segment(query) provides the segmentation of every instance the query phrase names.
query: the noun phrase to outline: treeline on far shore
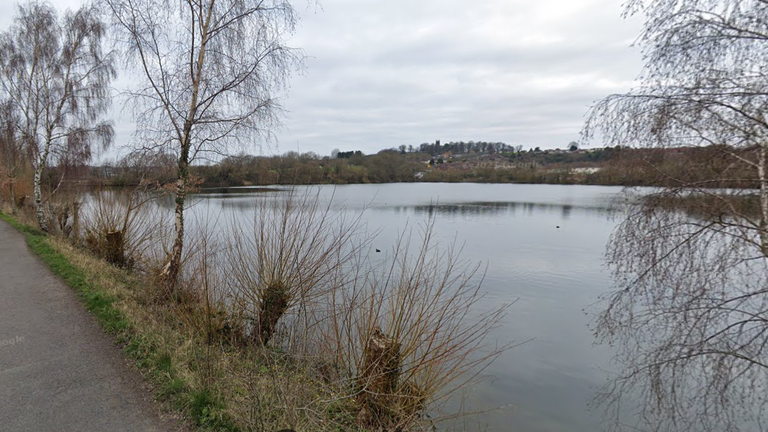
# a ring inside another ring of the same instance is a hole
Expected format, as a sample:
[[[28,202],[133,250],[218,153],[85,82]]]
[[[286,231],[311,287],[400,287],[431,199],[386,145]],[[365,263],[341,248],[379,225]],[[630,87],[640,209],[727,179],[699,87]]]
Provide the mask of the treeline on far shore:
[[[367,156],[361,152],[339,152],[331,156],[322,156],[312,153],[289,152],[278,156],[237,155],[228,157],[215,164],[193,166],[192,172],[201,187],[209,187],[293,184],[352,184],[406,182],[457,182],[579,184],[637,186],[679,186],[689,184],[698,186],[748,188],[759,187],[757,178],[744,166],[725,161],[724,155],[737,151],[727,146],[708,146],[664,149],[641,149],[622,147],[582,150],[509,151],[500,153],[438,154],[392,150],[385,150]],[[137,154],[126,157],[115,163],[92,168],[84,172],[91,182],[111,186],[132,186],[144,183],[168,184],[174,181],[175,159],[165,154]],[[742,148],[741,153],[756,151]],[[51,175],[56,178],[55,168]]]

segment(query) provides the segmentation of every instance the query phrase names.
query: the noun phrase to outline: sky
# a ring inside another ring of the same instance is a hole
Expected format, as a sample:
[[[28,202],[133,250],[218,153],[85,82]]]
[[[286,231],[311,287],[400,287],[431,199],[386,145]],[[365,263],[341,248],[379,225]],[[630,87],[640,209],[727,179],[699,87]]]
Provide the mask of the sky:
[[[315,1],[297,0],[293,2],[301,17],[297,32],[288,40],[291,46],[301,48],[306,56],[305,69],[292,77],[290,91],[281,97],[286,113],[281,130],[276,131],[274,141],[246,150],[254,154],[280,154],[287,151],[312,152],[327,156],[334,149],[374,153],[382,149],[436,141],[492,141],[532,148],[566,148],[571,141],[578,141],[587,110],[596,100],[630,90],[642,67],[640,51],[631,45],[641,30],[639,19],[624,20],[620,0],[323,0]],[[101,158],[115,157],[130,145],[133,128],[129,113],[114,112],[117,148]],[[0,30],[9,27],[16,7],[14,1],[2,0],[0,4]],[[50,0],[59,9],[78,7],[80,0]],[[603,143],[593,142],[587,146],[598,147]],[[127,80],[121,76],[116,85]]]

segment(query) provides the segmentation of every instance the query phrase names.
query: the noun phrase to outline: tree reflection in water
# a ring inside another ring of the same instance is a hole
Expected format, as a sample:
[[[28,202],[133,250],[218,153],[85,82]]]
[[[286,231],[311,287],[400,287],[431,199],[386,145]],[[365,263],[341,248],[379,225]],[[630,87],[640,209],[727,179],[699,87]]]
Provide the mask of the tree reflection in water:
[[[606,215],[614,213],[617,209],[610,204],[589,206],[585,205],[503,201],[494,201],[490,202],[434,203],[426,205],[397,206],[393,209],[397,212],[410,211],[421,216],[431,216],[435,214],[468,217],[485,216],[507,214],[511,215],[519,213],[526,214],[532,214],[538,212],[560,212],[564,220],[568,219],[574,211],[584,213]]]
[[[760,246],[759,216],[751,216],[752,198],[740,192],[690,194],[690,190],[665,190],[649,197],[635,205],[615,231],[609,243],[606,258],[616,284],[615,291],[605,296],[595,322],[595,334],[599,341],[614,345],[617,350],[616,365],[620,369],[594,402],[606,412],[612,430],[622,430],[627,399],[639,402],[640,430],[679,431],[743,431],[764,430],[768,425],[765,412],[768,395],[768,262]]]

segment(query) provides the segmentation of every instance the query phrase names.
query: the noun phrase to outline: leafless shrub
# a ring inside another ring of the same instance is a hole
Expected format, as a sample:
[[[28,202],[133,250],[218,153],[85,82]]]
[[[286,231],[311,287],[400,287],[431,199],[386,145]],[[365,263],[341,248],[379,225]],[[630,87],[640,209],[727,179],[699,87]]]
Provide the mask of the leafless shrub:
[[[242,225],[234,219],[231,227],[233,234],[226,254],[228,273],[231,277],[234,298],[245,315],[253,324],[253,339],[263,345],[267,345],[276,332],[278,323],[291,308],[298,308],[305,315],[310,312],[308,306],[333,290],[333,275],[345,268],[369,242],[371,238],[362,236],[360,216],[349,218],[343,212],[337,213],[332,211],[331,202],[323,203],[318,194],[313,195],[309,192],[298,196],[293,191],[286,195],[261,201],[256,204],[256,215],[251,225]]]
[[[357,421],[369,428],[390,430],[409,430],[429,427],[441,419],[428,420],[427,415],[458,390],[472,382],[476,375],[509,346],[492,346],[487,344],[490,331],[499,324],[507,309],[507,305],[479,314],[475,309],[482,296],[480,290],[482,279],[478,265],[473,265],[460,258],[461,249],[452,244],[442,251],[433,239],[434,219],[424,226],[420,243],[412,248],[410,235],[401,235],[390,260],[346,278],[346,284],[331,293],[331,315],[323,334],[324,352],[332,353],[331,366],[357,406]]]
[[[222,260],[225,255],[225,244],[216,233],[212,232],[203,227],[190,231],[190,246],[184,260],[186,270],[182,276],[178,293],[182,296],[176,304],[178,314],[188,326],[201,332],[207,344],[222,344],[228,346],[237,346],[245,342],[246,327],[242,314],[238,312],[237,305],[232,302],[224,266],[222,266]]]
[[[137,189],[125,191],[98,190],[87,196],[81,206],[81,214],[84,244],[94,252],[109,259],[114,264],[130,266],[146,270],[151,264],[154,256],[159,252],[158,246],[166,236],[157,209],[150,204],[154,196],[148,191]]]

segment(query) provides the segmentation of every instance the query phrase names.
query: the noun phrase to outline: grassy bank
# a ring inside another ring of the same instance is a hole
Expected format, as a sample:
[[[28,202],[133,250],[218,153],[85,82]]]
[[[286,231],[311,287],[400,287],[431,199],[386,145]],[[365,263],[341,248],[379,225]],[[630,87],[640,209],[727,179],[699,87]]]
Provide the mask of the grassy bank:
[[[276,431],[288,428],[303,431],[362,431],[367,429],[360,426],[354,401],[354,389],[329,383],[329,368],[311,357],[303,358],[274,349],[239,343],[231,337],[232,329],[223,314],[215,309],[203,310],[206,306],[199,299],[171,302],[157,295],[160,290],[151,277],[116,267],[83,248],[73,246],[70,240],[46,234],[2,212],[0,217],[24,235],[30,248],[52,271],[74,290],[105,331],[121,346],[126,357],[133,360],[153,390],[155,399],[168,411],[178,413],[189,423],[202,430],[229,431]]]
[[[105,332],[113,336],[127,357],[134,361],[155,391],[155,397],[170,410],[177,410],[193,423],[205,429],[227,431],[242,430],[233,420],[224,394],[212,383],[214,378],[213,368],[202,366],[214,362],[214,351],[188,326],[181,322],[176,311],[152,303],[145,280],[124,270],[119,269],[60,239],[46,235],[38,230],[22,223],[6,214],[0,212],[0,218],[10,224],[24,235],[31,250],[59,277],[76,292],[86,308],[93,314]]]

